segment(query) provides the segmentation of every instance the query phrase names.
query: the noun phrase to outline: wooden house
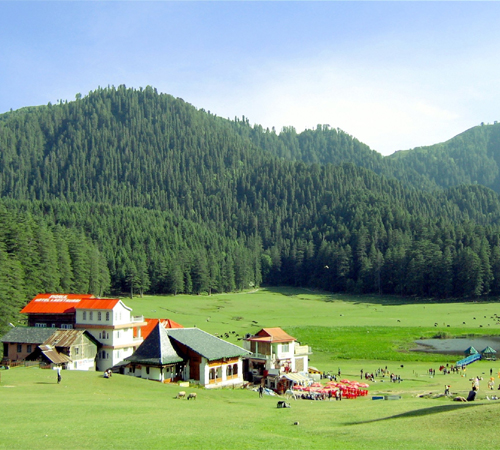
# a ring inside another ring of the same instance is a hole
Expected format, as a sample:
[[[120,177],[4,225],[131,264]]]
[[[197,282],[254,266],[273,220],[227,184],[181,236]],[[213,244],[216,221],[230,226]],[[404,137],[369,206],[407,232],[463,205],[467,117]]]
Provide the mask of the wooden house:
[[[3,358],[4,362],[24,361],[37,347],[45,342],[56,330],[52,328],[30,327],[13,327],[1,338],[3,345]]]
[[[33,354],[28,356],[26,360],[40,360],[53,365],[62,365],[67,370],[95,370],[96,366],[95,360],[98,350],[99,343],[91,334],[84,330],[57,330],[35,350]]]
[[[4,358],[8,358],[10,362],[19,361],[38,361],[53,365],[60,365],[69,370],[95,370],[95,358],[97,353],[98,343],[88,332],[80,330],[63,330],[51,328],[31,327],[15,327],[1,338],[4,345]]]

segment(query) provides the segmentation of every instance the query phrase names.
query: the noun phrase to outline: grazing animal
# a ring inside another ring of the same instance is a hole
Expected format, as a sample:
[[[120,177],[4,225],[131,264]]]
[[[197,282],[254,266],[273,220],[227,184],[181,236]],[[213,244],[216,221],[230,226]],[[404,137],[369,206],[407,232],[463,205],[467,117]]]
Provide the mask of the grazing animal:
[[[177,398],[178,399],[187,397],[186,396],[186,392],[184,391],[180,391],[179,393],[178,391]]]
[[[298,427],[299,423],[298,421],[293,423],[295,424],[293,425],[297,425]]]
[[[194,399],[198,398],[197,397],[197,393],[191,393],[187,396],[187,400]]]
[[[291,408],[290,403],[283,401],[278,401],[277,404],[277,408]]]

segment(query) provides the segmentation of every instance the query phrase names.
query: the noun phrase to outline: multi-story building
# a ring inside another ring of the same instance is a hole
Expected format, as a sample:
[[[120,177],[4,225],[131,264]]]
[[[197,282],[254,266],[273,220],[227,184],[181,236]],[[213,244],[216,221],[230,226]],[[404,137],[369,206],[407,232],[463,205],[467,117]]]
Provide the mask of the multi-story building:
[[[87,330],[99,343],[98,353],[96,359],[96,368],[103,371],[115,365],[126,357],[131,355],[142,342],[141,327],[147,324],[142,316],[133,316],[131,308],[127,307],[120,299],[99,299],[89,295],[59,294],[39,294],[20,312],[28,314],[28,326],[44,328],[54,328]]]
[[[75,328],[87,330],[102,345],[98,352],[96,360],[97,370],[105,370],[112,367],[133,353],[143,341],[140,333],[141,327],[147,324],[142,316],[132,316],[132,310],[119,299],[87,299],[82,301],[75,307],[76,313]],[[136,332],[134,337],[134,328]]]
[[[311,352],[310,347],[299,345],[296,339],[288,334],[280,328],[275,328],[263,328],[254,335],[248,335],[244,340],[244,348],[252,353],[246,357],[246,370],[256,376],[276,375],[293,372],[308,372],[308,356]]]

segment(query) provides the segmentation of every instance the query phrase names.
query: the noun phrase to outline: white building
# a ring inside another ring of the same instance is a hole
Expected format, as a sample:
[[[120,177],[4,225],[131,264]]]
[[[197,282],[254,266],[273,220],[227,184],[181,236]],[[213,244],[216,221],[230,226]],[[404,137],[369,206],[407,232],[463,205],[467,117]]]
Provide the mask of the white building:
[[[101,345],[96,358],[97,370],[102,371],[112,367],[131,355],[143,341],[140,331],[142,326],[146,325],[143,316],[132,316],[132,310],[119,299],[82,299],[75,307],[76,314],[75,319],[75,329],[86,329]]]
[[[251,355],[246,358],[248,365],[246,369],[254,375],[266,377],[269,374],[279,375],[284,373],[297,372],[308,373],[308,356],[311,352],[311,348],[307,346],[301,346],[294,337],[288,335],[285,331],[277,327],[275,328],[263,328],[259,332],[252,336],[247,336],[244,340],[244,348],[250,351]]]
[[[247,351],[240,347],[222,340],[197,328],[173,328],[167,329],[159,322],[134,354],[126,359],[123,363],[128,363],[124,369],[124,374],[160,381],[189,381],[208,388],[239,385],[243,382],[242,363],[242,356],[247,355]]]

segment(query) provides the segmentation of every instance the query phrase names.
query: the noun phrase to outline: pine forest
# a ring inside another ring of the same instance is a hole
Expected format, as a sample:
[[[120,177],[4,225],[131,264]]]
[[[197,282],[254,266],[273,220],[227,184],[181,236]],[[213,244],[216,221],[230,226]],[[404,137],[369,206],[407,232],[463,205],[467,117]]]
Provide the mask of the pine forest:
[[[397,295],[415,298],[466,299],[499,296],[500,288],[500,124],[482,124],[435,146],[401,151],[385,158],[342,130],[323,125],[299,133],[291,126],[278,131],[251,124],[247,118],[224,119],[150,87],[135,90],[122,86],[97,89],[84,97],[77,95],[75,101],[19,109],[0,115],[0,328],[17,319],[18,310],[38,292],[88,292],[99,296],[228,292],[262,286],[292,285],[345,293]]]

